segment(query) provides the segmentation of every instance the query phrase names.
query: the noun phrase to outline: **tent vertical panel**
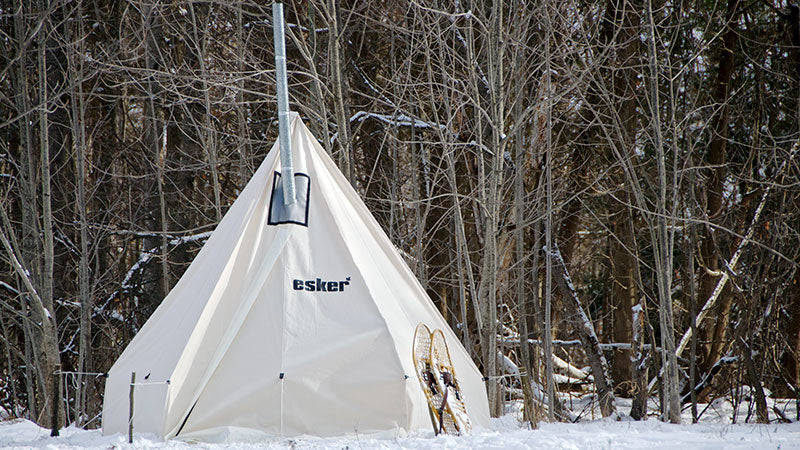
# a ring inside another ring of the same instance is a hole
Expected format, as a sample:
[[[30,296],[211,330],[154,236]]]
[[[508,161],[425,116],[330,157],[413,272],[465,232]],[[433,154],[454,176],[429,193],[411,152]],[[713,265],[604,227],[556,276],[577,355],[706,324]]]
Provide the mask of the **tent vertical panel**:
[[[407,429],[406,416],[404,371],[398,360],[388,331],[379,314],[365,314],[357,309],[359,301],[345,307],[335,304],[336,300],[315,304],[296,297],[294,303],[288,303],[286,331],[293,330],[298,334],[288,335],[284,369],[283,435],[304,435],[333,436],[345,433],[371,433],[400,428]],[[363,285],[353,288],[354,294],[367,290]],[[353,283],[363,283],[360,276],[351,276]],[[308,319],[307,326],[299,327],[298,322]],[[342,302],[348,302],[359,297],[345,297]]]
[[[347,251],[347,255],[364,281],[371,303],[370,307],[376,310],[375,314],[382,317],[391,339],[391,354],[397,356],[404,376],[408,376],[402,395],[406,420],[405,429],[412,430],[429,426],[428,410],[426,400],[415,378],[415,371],[411,357],[411,348],[404,354],[402,340],[412,340],[416,322],[400,307],[401,303],[420,299],[418,291],[406,296],[408,289],[403,289],[401,280],[397,279],[397,273],[377,273],[376,269],[382,265],[383,255],[374,255],[370,250],[370,233],[353,220],[359,214],[338,195],[342,189],[327,170],[317,170],[316,182],[324,187],[321,191],[325,197],[323,201],[333,213],[331,219],[334,225],[330,226],[330,232],[340,236]],[[325,167],[324,162],[313,152],[314,167]],[[412,333],[407,336],[402,332],[407,329]]]
[[[282,290],[284,277],[283,258],[279,258],[273,267],[265,283],[260,287],[257,297],[260,301],[255,302],[230,345],[211,376],[200,391],[197,399],[179,425],[179,437],[185,437],[202,432],[214,434],[208,431],[224,426],[258,429],[271,434],[279,434],[280,410],[277,403],[280,393],[279,377],[282,354],[280,346],[282,327],[281,297],[286,293]]]
[[[248,239],[247,229],[253,230],[251,217],[259,208],[263,208],[263,196],[269,172],[268,167],[274,164],[275,152],[271,152],[232,206],[182,277],[152,315],[127,346],[110,370],[105,389],[102,424],[104,434],[125,433],[128,427],[129,387],[131,372],[137,372],[140,381],[149,374],[148,381],[162,382],[171,378],[191,336],[196,331],[200,317],[206,311],[215,291],[230,283],[231,262]],[[169,403],[167,397],[159,398],[155,394],[135,406],[151,414],[164,415]],[[148,421],[138,430],[162,435],[164,423],[157,427]]]
[[[413,333],[417,323],[424,322],[433,327],[442,329],[449,344],[454,365],[465,395],[468,412],[474,424],[479,427],[488,427],[490,416],[485,388],[481,374],[455,334],[435,307],[422,286],[402,259],[366,206],[318,143],[314,142],[312,156],[316,164],[329,169],[319,172],[318,183],[322,183],[325,178],[332,186],[324,192],[340,191],[346,198],[331,195],[325,200],[336,205],[331,208],[338,224],[337,229],[344,233],[346,243],[356,261],[360,261],[359,267],[370,284],[376,304],[388,318],[397,348],[397,352],[402,356],[409,355],[404,359],[408,373],[414,373],[412,359]],[[372,248],[381,247],[380,257],[375,257]],[[418,410],[415,417],[426,416]],[[414,390],[422,391],[415,385]],[[420,396],[422,392],[417,392],[415,396]]]
[[[371,433],[400,428],[407,429],[404,395],[406,382],[402,365],[395,351],[386,321],[374,304],[365,280],[352,258],[350,250],[337,232],[328,200],[324,195],[327,188],[323,183],[323,174],[317,173],[312,163],[309,172],[317,186],[311,195],[310,222],[306,234],[297,233],[287,249],[287,286],[294,278],[314,280],[322,273],[327,281],[349,281],[342,291],[322,293],[291,289],[285,297],[284,416],[284,435],[309,434],[331,436],[344,433]],[[307,137],[299,142],[307,148]]]
[[[347,204],[331,199],[338,207],[337,219],[342,222],[338,228],[343,234],[355,261],[359,261],[358,267],[367,283],[372,298],[380,311],[380,315],[385,318],[395,346],[394,353],[401,356],[405,373],[415,377],[412,357],[413,337],[416,324],[423,322],[435,328],[449,330],[449,326],[432,305],[428,307],[430,301],[423,289],[417,284],[407,283],[408,280],[398,276],[406,266],[398,267],[381,253],[377,255],[369,250],[375,245],[371,231],[361,226],[363,222],[352,219],[357,216],[356,210],[351,210]],[[469,400],[470,407],[478,412],[480,408],[480,399],[485,397],[482,384],[471,381],[480,379],[480,374],[469,364],[458,360],[456,370],[469,376],[463,378],[462,389]],[[418,382],[415,380],[407,385],[409,397],[413,403],[410,420],[413,429],[428,427],[430,422],[426,400]],[[457,339],[450,337],[454,352],[458,352],[461,346]]]
[[[172,375],[173,383],[181,388],[170,389],[170,408],[167,415],[165,430],[171,435],[175,433],[198,397],[199,393],[213,373],[256,299],[257,294],[282,251],[287,238],[286,233],[270,227],[265,227],[268,212],[267,189],[262,189],[263,197],[249,219],[240,247],[229,265],[230,277],[213,292],[183,353]]]

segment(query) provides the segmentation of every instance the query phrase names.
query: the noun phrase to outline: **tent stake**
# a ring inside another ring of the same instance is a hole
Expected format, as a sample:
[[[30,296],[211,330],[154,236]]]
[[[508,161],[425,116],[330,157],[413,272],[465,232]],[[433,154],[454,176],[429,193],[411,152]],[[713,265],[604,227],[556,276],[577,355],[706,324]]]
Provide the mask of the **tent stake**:
[[[134,404],[134,393],[136,377],[136,373],[132,371],[131,376],[129,395],[129,411],[128,434],[128,442],[131,443],[133,442],[133,426]]]
[[[61,399],[60,384],[60,371],[61,365],[56,363],[53,375],[53,393],[52,416],[52,420],[51,437],[59,437],[59,407]]]
[[[295,187],[292,157],[289,134],[289,106],[287,80],[283,3],[273,3],[273,26],[276,72],[280,151],[282,188],[284,204],[289,206],[295,202]]]

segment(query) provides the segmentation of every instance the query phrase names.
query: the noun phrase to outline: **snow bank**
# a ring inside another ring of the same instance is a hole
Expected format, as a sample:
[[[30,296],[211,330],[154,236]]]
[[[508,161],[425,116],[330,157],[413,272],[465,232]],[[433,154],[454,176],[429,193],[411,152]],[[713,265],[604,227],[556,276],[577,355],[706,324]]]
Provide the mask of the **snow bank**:
[[[62,430],[59,438],[49,438],[49,431],[24,420],[0,422],[0,447],[16,449],[95,449],[99,450],[135,448],[174,449],[252,449],[258,448],[335,449],[349,448],[378,449],[400,448],[405,449],[451,448],[476,449],[598,449],[657,448],[661,450],[675,449],[686,450],[694,448],[713,449],[800,449],[800,423],[760,425],[749,424],[709,423],[677,425],[663,423],[652,419],[644,422],[624,421],[619,422],[602,420],[574,424],[556,423],[542,423],[539,430],[529,430],[522,427],[514,416],[508,415],[492,421],[492,429],[464,437],[434,436],[432,432],[392,439],[282,439],[254,442],[237,442],[226,444],[193,444],[176,441],[160,442],[154,436],[136,435],[133,444],[128,444],[125,435],[103,437],[99,430],[83,430],[72,427]]]

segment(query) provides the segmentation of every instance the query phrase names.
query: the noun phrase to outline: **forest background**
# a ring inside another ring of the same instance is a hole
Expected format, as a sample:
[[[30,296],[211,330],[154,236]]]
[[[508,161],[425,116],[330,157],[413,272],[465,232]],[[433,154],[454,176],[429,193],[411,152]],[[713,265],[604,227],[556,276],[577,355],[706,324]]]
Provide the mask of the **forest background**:
[[[604,416],[617,415],[615,396],[633,397],[632,418],[642,418],[652,394],[664,420],[679,421],[683,405],[751,390],[760,421],[775,419],[763,400],[768,394],[800,399],[800,165],[797,158],[800,129],[800,7],[787,0],[368,1],[289,0],[286,9],[290,101],[362,197],[485,374],[493,415],[502,414],[505,403],[522,398],[526,420],[569,419],[556,392],[577,388],[555,372],[574,366],[591,368],[590,389]],[[105,372],[180,277],[278,136],[270,3],[253,1],[113,0],[0,0],[0,408],[47,426],[54,421],[97,427]],[[53,415],[54,402],[67,405]]]

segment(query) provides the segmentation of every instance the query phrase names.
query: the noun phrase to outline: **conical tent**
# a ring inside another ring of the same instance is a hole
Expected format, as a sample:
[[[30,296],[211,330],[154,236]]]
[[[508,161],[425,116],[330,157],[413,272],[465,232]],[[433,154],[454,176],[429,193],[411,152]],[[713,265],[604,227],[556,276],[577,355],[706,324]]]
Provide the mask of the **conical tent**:
[[[111,368],[106,386],[103,410],[103,434],[128,432],[130,377],[135,371],[133,430],[152,433],[161,437],[210,440],[244,434],[336,436],[350,434],[394,434],[431,427],[427,403],[415,374],[412,356],[413,332],[420,321],[445,332],[471,421],[476,428],[489,426],[488,401],[480,372],[363,202],[295,113],[291,120],[291,141],[298,201],[289,207],[283,205],[280,186],[280,161],[277,143],[180,280]]]

